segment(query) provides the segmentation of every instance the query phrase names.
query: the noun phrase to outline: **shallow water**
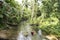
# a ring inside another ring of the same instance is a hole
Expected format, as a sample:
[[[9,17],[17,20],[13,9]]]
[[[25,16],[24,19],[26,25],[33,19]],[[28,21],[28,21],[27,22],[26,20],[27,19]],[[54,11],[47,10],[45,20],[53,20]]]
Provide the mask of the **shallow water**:
[[[17,38],[17,40],[42,40],[42,34],[41,30],[37,31],[39,32],[37,33],[36,34],[32,36],[31,33],[32,29],[31,31],[31,26],[29,24],[25,26],[21,28],[21,29]]]
[[[17,40],[32,40],[31,32],[30,28],[32,28],[28,25],[27,25],[23,27],[22,27],[17,38]]]

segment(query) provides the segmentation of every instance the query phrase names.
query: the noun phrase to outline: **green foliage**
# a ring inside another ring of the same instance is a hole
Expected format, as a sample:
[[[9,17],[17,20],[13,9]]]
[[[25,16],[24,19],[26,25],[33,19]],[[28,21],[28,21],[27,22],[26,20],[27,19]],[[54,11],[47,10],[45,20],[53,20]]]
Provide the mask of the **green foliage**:
[[[19,11],[20,9],[19,7],[20,7],[19,4],[16,3],[14,0],[13,1],[12,0],[6,0],[3,3],[2,7],[0,7],[0,20],[1,22],[0,22],[0,29],[1,27],[4,29],[4,27],[7,27],[8,23],[9,25],[18,25],[18,23],[20,22],[20,19],[21,19],[20,11]],[[18,8],[19,8],[19,9]]]
[[[24,0],[26,1],[23,0],[23,2],[23,3],[19,5],[15,0],[5,0],[5,1],[1,7],[0,8],[0,22],[1,20],[0,24],[0,28],[4,28],[5,27],[9,24],[12,25],[10,24],[14,25],[18,24],[24,21],[28,21],[28,23],[33,24],[32,27],[35,31],[38,31],[40,29],[47,34],[52,34],[59,35],[60,37],[60,30],[59,32],[60,26],[60,1],[58,0],[40,0],[42,1],[41,5],[39,5],[38,0],[31,0],[31,2],[28,2],[28,0]]]
[[[59,25],[60,25],[60,11],[59,11],[59,7],[60,5],[59,4],[60,3],[59,0],[42,0],[42,5],[40,7],[37,7],[38,5],[36,6],[36,4],[34,6],[36,7],[33,7],[34,8],[34,14],[33,15],[34,17],[32,18],[33,20],[30,21],[33,24],[37,25],[38,24],[38,26],[34,26],[34,25],[32,25],[34,29],[37,30],[37,29],[41,29],[43,32],[45,32],[46,34],[55,34],[55,35],[59,35],[60,36],[60,31],[59,30],[60,29],[60,26]],[[38,4],[38,2],[36,2]],[[37,9],[36,8],[37,8]],[[37,10],[37,11],[36,11]],[[32,15],[31,16],[32,16]]]
[[[45,14],[44,19],[43,17],[42,23],[40,20],[40,24],[41,24],[39,27],[48,34],[51,34],[60,35],[60,30],[59,32],[60,26],[58,25],[60,25],[59,21],[60,22],[59,18],[60,20],[59,16],[56,15],[59,15],[60,12],[58,8],[59,8],[60,5],[59,4],[58,0],[44,0],[42,1],[43,5],[41,9],[41,12]],[[43,15],[43,14],[42,13],[42,15]]]

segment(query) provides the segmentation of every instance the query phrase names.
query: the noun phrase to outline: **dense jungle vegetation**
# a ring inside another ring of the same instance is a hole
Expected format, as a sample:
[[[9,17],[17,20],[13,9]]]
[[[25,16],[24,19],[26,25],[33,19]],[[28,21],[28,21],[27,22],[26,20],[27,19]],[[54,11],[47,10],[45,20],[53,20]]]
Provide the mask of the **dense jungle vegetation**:
[[[23,1],[25,0],[22,1],[22,4],[17,4],[19,3],[14,0],[2,0],[4,1],[0,1],[0,30],[7,30],[11,28],[12,26],[17,27],[18,27],[21,22],[26,21],[29,23],[30,23],[30,24],[35,31],[38,31],[40,28],[42,30],[43,34],[52,34],[60,37],[60,0],[40,0],[42,1],[38,0],[30,0],[30,2],[27,0]]]

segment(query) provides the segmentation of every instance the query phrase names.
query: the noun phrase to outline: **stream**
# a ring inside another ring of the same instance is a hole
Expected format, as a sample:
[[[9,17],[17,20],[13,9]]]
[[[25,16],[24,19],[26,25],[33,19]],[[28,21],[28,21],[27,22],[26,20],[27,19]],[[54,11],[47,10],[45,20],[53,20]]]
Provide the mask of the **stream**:
[[[17,38],[17,40],[46,40],[42,38],[42,34],[41,30],[37,31],[39,32],[34,35],[31,34],[31,30],[32,32],[31,27],[28,23],[27,25],[22,26],[20,30],[19,34]]]

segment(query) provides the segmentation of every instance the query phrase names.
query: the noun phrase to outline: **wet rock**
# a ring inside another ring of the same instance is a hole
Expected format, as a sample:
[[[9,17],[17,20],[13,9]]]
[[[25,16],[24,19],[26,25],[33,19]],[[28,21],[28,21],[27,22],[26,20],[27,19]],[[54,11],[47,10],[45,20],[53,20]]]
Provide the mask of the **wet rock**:
[[[56,37],[59,39],[57,40],[60,40],[60,37]]]
[[[46,38],[50,40],[58,40],[56,36],[52,35],[47,35]]]
[[[0,31],[0,38],[6,39],[7,37],[6,33],[2,31]]]

